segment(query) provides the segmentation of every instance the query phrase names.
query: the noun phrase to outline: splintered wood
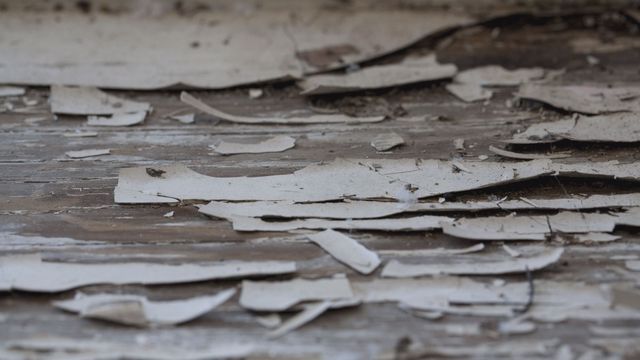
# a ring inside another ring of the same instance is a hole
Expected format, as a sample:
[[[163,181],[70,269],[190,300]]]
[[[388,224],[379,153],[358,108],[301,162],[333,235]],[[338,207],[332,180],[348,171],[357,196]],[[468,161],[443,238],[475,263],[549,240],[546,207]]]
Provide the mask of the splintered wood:
[[[640,155],[640,101],[637,9],[590,9],[587,14],[532,12],[528,1],[509,5],[517,14],[505,14],[506,6],[494,0],[436,11],[433,4],[408,5],[395,1],[200,1],[164,2],[7,0],[0,7],[0,199],[0,352],[0,359],[409,359],[436,358],[617,359],[637,357],[640,320]]]

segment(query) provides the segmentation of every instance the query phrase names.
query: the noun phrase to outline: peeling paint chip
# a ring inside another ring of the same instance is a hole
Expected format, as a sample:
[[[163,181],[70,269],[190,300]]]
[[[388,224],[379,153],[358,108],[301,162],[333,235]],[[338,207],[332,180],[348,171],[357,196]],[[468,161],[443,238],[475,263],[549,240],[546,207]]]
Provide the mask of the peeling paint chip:
[[[180,164],[156,167],[164,172],[162,177],[153,177],[147,174],[146,167],[121,169],[115,193],[115,201],[119,203],[172,202],[179,200],[227,200],[231,201],[272,200],[307,202],[336,200],[348,197],[354,199],[395,198],[396,194],[407,193],[407,183],[413,188],[412,197],[420,198],[448,193],[477,189],[545,176],[585,176],[634,180],[640,180],[640,167],[638,163],[596,162],[585,164],[566,164],[554,163],[546,159],[512,163],[502,163],[474,161],[449,161],[405,159],[396,160],[386,159],[338,159],[332,162],[312,165],[291,174],[253,177],[215,177],[199,174]],[[461,167],[467,171],[457,171]]]
[[[232,218],[233,229],[237,231],[289,231],[299,229],[329,229],[362,230],[399,231],[426,231],[440,228],[442,223],[453,221],[453,219],[445,216],[432,216],[426,215],[417,217],[385,219],[353,220],[336,220],[314,219],[314,218],[272,222],[262,220],[257,218],[241,217]]]
[[[4,347],[0,349],[0,353],[11,359],[32,359],[35,353],[46,353],[45,358],[50,359],[140,359],[171,360],[176,359],[191,360],[244,359],[248,357],[255,347],[251,344],[228,341],[208,344],[207,348],[201,349],[190,347],[177,348],[173,346],[164,346],[142,345],[131,342],[111,342],[101,341],[90,338],[35,337],[33,338],[13,340],[5,342]]]
[[[524,132],[514,135],[513,139],[506,141],[510,143],[532,144],[539,143],[547,143],[567,139],[572,141],[587,142],[640,142],[640,113],[614,113],[595,116],[577,116],[574,118],[542,123],[533,125]]]
[[[448,91],[461,100],[468,102],[473,102],[486,100],[490,99],[493,95],[492,91],[484,88],[477,84],[466,84],[452,83],[445,86]]]
[[[38,292],[60,292],[87,285],[102,284],[143,284],[147,285],[158,284],[168,284],[193,282],[217,279],[238,278],[260,275],[272,275],[292,273],[296,271],[295,262],[287,262],[268,261],[260,262],[226,262],[207,265],[169,265],[150,263],[89,264],[49,262],[43,261],[39,255],[18,255],[0,257],[0,291],[18,290]]]
[[[637,226],[633,220],[634,215],[628,211],[617,216],[607,214],[589,213],[562,212],[555,215],[515,216],[495,217],[462,218],[452,222],[446,222],[442,224],[443,233],[457,237],[478,240],[545,240],[547,236],[554,232],[567,233],[612,232],[617,224],[622,225]]]
[[[371,66],[349,73],[336,75],[332,74],[325,74],[310,76],[297,84],[303,89],[302,95],[311,95],[350,92],[371,89],[385,88],[409,84],[450,78],[456,74],[458,68],[452,64],[439,64],[436,59],[435,54],[421,58],[408,58],[398,64]]]
[[[586,114],[597,114],[624,111],[640,112],[640,87],[614,87],[616,88],[570,85],[566,86],[554,85],[526,84],[521,86],[516,96],[522,98],[540,101],[564,110],[578,112]]]
[[[225,155],[240,154],[272,153],[277,152],[282,152],[295,146],[296,140],[289,136],[275,136],[277,137],[270,138],[264,141],[252,144],[228,142],[223,141],[220,143],[210,147],[217,153]]]
[[[145,120],[147,113],[143,111],[144,112],[122,113],[114,114],[108,117],[94,116],[89,116],[87,124],[91,126],[116,127],[127,126],[131,126],[136,125],[141,123]]]
[[[493,146],[489,146],[489,150],[493,153],[507,158],[511,158],[524,160],[547,159],[551,159],[566,158],[571,156],[571,154],[566,152],[559,153],[545,154],[523,153],[519,153],[510,151],[500,148]]]
[[[456,275],[481,275],[502,274],[521,273],[543,269],[557,262],[560,258],[564,250],[560,248],[556,249],[548,250],[536,255],[528,257],[509,258],[502,260],[485,261],[471,262],[467,260],[457,263],[447,263],[409,264],[400,262],[396,260],[391,261],[383,268],[381,276],[385,277],[392,277],[397,278],[447,274]]]
[[[386,151],[405,143],[403,138],[395,132],[391,132],[393,133],[381,134],[376,136],[371,142],[371,146],[375,148],[378,151]]]
[[[257,281],[243,281],[240,299],[240,305],[247,309],[258,311],[284,311],[299,303],[306,301],[333,300],[342,300],[353,299],[354,297],[348,278],[342,277],[336,277],[336,278],[312,280],[298,279],[277,282]]]
[[[0,97],[23,96],[26,92],[25,89],[21,87],[7,86],[0,86]]]
[[[71,158],[83,158],[99,156],[104,155],[109,155],[110,153],[110,149],[86,149],[88,150],[70,151],[66,152],[65,155]]]
[[[160,301],[150,301],[145,296],[114,294],[102,294],[88,295],[81,293],[77,293],[74,299],[54,302],[54,306],[69,312],[77,313],[83,317],[99,319],[127,325],[150,327],[181,324],[190,321],[207,313],[225,302],[235,294],[236,289],[229,289],[212,296],[201,296],[182,300]]]
[[[379,122],[385,119],[385,116],[367,117],[352,117],[345,115],[314,115],[307,117],[291,117],[287,118],[279,117],[253,117],[233,115],[214,108],[198,99],[186,92],[182,92],[180,96],[181,101],[205,113],[230,122],[248,124],[304,124],[327,123],[372,123]]]
[[[512,70],[508,70],[500,66],[494,65],[473,68],[468,70],[462,71],[455,76],[454,82],[465,84],[477,84],[483,86],[516,86],[534,80],[543,78],[545,75],[545,70],[541,68],[525,68]]]
[[[117,114],[146,112],[150,111],[151,107],[149,103],[139,102],[122,99],[108,94],[94,87],[73,87],[54,85],[51,89],[50,99],[51,111],[56,114],[83,115],[110,115]]]
[[[381,261],[376,253],[366,248],[358,242],[351,238],[333,230],[328,230],[306,236],[307,238],[319,246],[341,262],[363,274],[370,274],[380,265]]]

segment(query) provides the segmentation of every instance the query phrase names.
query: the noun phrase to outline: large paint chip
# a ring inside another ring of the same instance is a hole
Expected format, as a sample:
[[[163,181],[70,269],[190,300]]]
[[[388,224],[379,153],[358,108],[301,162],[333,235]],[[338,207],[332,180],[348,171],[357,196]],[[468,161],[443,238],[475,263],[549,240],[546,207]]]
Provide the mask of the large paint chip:
[[[202,296],[179,300],[163,301],[150,301],[146,297],[137,295],[101,294],[88,295],[81,293],[77,293],[74,299],[54,302],[54,306],[67,311],[77,313],[84,317],[99,319],[127,325],[140,326],[152,326],[175,325],[190,321],[207,313],[225,302],[235,294],[235,289],[230,289],[211,296]]]
[[[63,263],[42,261],[39,255],[17,255],[0,257],[0,291],[18,290],[38,292],[60,292],[87,285],[102,284],[142,284],[146,285],[183,283],[219,279],[285,274],[296,272],[295,262],[278,262],[274,261],[254,262],[227,262],[208,265],[169,265],[150,263],[83,264],[79,263]]]
[[[621,164],[614,162],[597,162],[582,164],[562,164],[544,160],[513,163],[498,163],[475,161],[449,161],[405,159],[396,160],[386,159],[338,159],[329,163],[312,165],[291,174],[257,177],[213,177],[200,174],[178,164],[153,168],[161,172],[162,176],[152,176],[147,171],[148,167],[121,169],[114,200],[118,203],[139,203],[141,198],[149,198],[159,203],[161,197],[184,200],[227,200],[231,201],[272,200],[307,202],[325,201],[349,198],[355,199],[398,198],[410,192],[413,199],[454,192],[485,188],[549,175],[583,176],[640,180],[640,167],[637,163]],[[138,193],[145,196],[132,196]]]

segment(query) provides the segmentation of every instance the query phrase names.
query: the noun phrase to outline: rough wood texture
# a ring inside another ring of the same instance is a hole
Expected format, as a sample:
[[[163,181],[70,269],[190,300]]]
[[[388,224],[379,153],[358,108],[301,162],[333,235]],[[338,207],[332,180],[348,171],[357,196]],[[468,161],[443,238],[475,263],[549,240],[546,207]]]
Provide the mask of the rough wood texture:
[[[163,117],[185,106],[178,101],[179,92],[112,92],[127,98],[150,102],[155,110],[143,125],[129,128],[98,128],[98,137],[68,138],[62,134],[86,127],[84,118],[62,116],[52,121],[46,102],[48,89],[30,88],[26,97],[39,99],[38,114],[2,112],[0,118],[0,255],[40,251],[49,257],[78,261],[119,262],[133,259],[173,263],[214,260],[296,260],[303,277],[346,273],[352,281],[367,281],[365,277],[338,263],[315,245],[280,234],[234,232],[228,222],[206,218],[191,206],[123,206],[114,204],[112,194],[120,167],[181,162],[202,173],[218,176],[251,176],[287,173],[313,163],[341,157],[449,159],[456,154],[452,139],[465,138],[467,158],[485,155],[500,161],[487,147],[532,123],[558,118],[560,112],[530,102],[508,106],[514,88],[499,89],[488,103],[463,103],[444,89],[444,83],[430,83],[353,95],[307,99],[298,96],[294,85],[264,86],[265,97],[249,100],[247,88],[219,91],[196,91],[192,94],[224,110],[245,115],[310,113],[310,105],[360,114],[390,114],[393,118],[377,124],[349,125],[344,124],[288,126],[236,125],[200,115],[192,126]],[[214,340],[257,343],[260,349],[273,351],[273,358],[310,358],[321,355],[328,359],[370,359],[404,344],[403,336],[426,344],[453,345],[503,344],[518,341],[552,340],[571,346],[577,355],[585,351],[588,340],[596,336],[588,328],[596,323],[576,321],[539,325],[536,332],[518,336],[499,335],[488,330],[475,335],[451,335],[445,330],[449,324],[481,325],[483,329],[495,329],[496,319],[450,315],[439,321],[420,319],[398,309],[395,304],[371,305],[330,311],[312,323],[277,340],[266,340],[264,329],[234,301],[193,322],[179,327],[153,330],[129,328],[83,319],[51,307],[50,301],[72,298],[73,292],[45,295],[16,292],[0,294],[0,342],[44,334],[79,338],[96,337],[107,340],[199,348]],[[618,35],[637,36],[638,27],[617,13],[600,13],[542,18],[516,16],[456,33],[440,41],[428,40],[378,63],[390,62],[407,53],[426,53],[435,46],[440,62],[452,62],[462,69],[495,63],[510,68],[535,66],[566,69],[565,82],[638,86],[640,53],[637,48],[595,55],[601,65],[589,66],[584,54],[575,54],[567,44],[573,39],[587,37],[615,39]],[[624,238],[606,245],[568,245],[562,263],[536,275],[536,279],[580,281],[599,284],[638,281],[638,275],[625,270],[623,261],[610,259],[613,255],[639,255],[638,234],[625,229],[615,232]],[[566,179],[551,179],[463,194],[457,198],[509,197],[574,193],[607,193],[632,191],[634,186],[623,182],[590,182]],[[471,243],[436,233],[414,233],[354,232],[350,235],[371,249],[416,249],[467,246]],[[93,286],[82,289],[89,294],[105,290],[149,295],[153,299],[171,299],[214,292],[240,283],[236,281],[214,281],[174,286]],[[284,134],[297,138],[296,148],[280,153],[219,156],[207,147],[222,139],[231,141]],[[579,145],[564,142],[534,148],[574,151],[570,161],[609,160],[640,160],[640,148],[635,144],[624,145],[596,144]],[[390,154],[377,154],[369,144],[377,134],[394,131],[402,136],[407,143]],[[64,152],[89,148],[110,148],[111,156],[70,161]],[[65,238],[88,241],[77,245],[58,245],[38,238]],[[600,325],[638,329],[639,321],[621,320]],[[488,252],[502,252],[500,244],[488,243]],[[525,276],[505,276],[504,280],[524,280]],[[26,119],[47,115],[48,119],[35,122]],[[169,219],[162,215],[174,209],[175,215]],[[104,241],[108,244],[91,244],[89,240]],[[597,26],[587,27],[590,18]],[[28,245],[34,242],[53,245]]]

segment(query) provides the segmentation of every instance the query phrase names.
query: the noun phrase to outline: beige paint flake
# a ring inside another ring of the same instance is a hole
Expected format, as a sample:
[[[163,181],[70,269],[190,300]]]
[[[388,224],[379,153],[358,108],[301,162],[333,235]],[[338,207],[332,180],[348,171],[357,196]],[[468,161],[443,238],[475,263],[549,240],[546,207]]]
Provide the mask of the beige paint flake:
[[[81,158],[94,157],[104,155],[109,155],[110,153],[110,149],[85,149],[87,150],[70,151],[66,152],[65,155],[70,158],[76,159]]]
[[[362,117],[355,117],[339,114],[327,114],[313,115],[306,117],[291,117],[287,118],[281,117],[254,117],[234,115],[226,113],[211,106],[196,98],[188,93],[183,91],[180,96],[181,101],[205,113],[230,122],[246,124],[304,124],[327,123],[373,123],[383,121],[386,116]]]
[[[249,262],[225,262],[206,265],[194,265],[190,264],[174,265],[128,262],[130,263],[98,264],[67,263],[43,261],[39,255],[15,255],[0,257],[0,291],[20,290],[38,292],[60,292],[87,285],[102,284],[143,284],[147,285],[160,284],[171,284],[203,281],[208,280],[284,274],[296,272],[295,262],[273,261]]]
[[[223,200],[238,201],[261,200],[284,200],[304,202],[326,201],[348,198],[358,199],[395,198],[410,191],[413,198],[418,198],[495,186],[550,175],[583,176],[640,180],[640,167],[637,163],[597,162],[582,164],[566,164],[554,163],[547,159],[513,163],[502,163],[474,161],[458,161],[454,163],[448,161],[405,159],[398,160],[386,159],[338,159],[332,162],[312,165],[291,174],[256,177],[213,177],[200,174],[180,164],[154,167],[142,167],[121,169],[115,196],[116,203],[141,203],[140,199],[149,199],[161,203],[161,197],[184,200]],[[131,196],[138,193],[145,196]]]
[[[347,236],[330,229],[306,236],[309,240],[319,246],[339,261],[361,273],[366,275],[372,273],[379,266],[381,262],[378,255],[365,247],[357,241]]]
[[[443,274],[458,275],[481,275],[504,274],[521,273],[543,269],[557,262],[560,258],[564,250],[560,248],[557,249],[547,250],[535,255],[526,257],[511,258],[502,260],[487,260],[480,258],[473,262],[468,259],[464,259],[457,263],[441,263],[415,264],[403,263],[396,260],[391,260],[383,269],[381,275],[384,277],[391,277],[395,278],[439,275]]]
[[[534,124],[522,132],[514,134],[512,139],[508,140],[504,142],[515,144],[528,144],[551,143],[561,140],[561,138],[556,134],[561,133],[565,133],[571,130],[575,124],[575,120],[572,118],[550,122],[546,122]]]
[[[187,114],[179,115],[173,115],[167,116],[171,119],[176,120],[181,123],[186,124],[190,124],[195,123],[195,114],[191,113]]]
[[[439,229],[442,223],[454,221],[453,219],[445,216],[430,216],[426,215],[417,217],[390,219],[341,220],[336,220],[316,219],[312,218],[287,221],[268,222],[258,218],[239,217],[231,219],[234,231],[288,231],[300,229],[331,229],[354,230],[408,231],[424,231],[428,230]]]
[[[405,142],[403,138],[395,132],[390,132],[392,133],[387,133],[378,135],[372,139],[371,144],[377,151],[387,151],[391,149],[404,144]]]
[[[312,280],[300,279],[296,279],[276,282],[260,281],[250,281],[246,280],[242,282],[242,290],[240,298],[240,305],[247,309],[258,311],[284,311],[302,302],[310,301],[331,300],[346,300],[354,298],[349,281],[346,277],[337,277],[333,278]]]
[[[547,159],[555,159],[571,157],[571,153],[569,152],[554,153],[548,154],[522,153],[515,152],[496,147],[491,145],[489,147],[489,151],[495,154],[499,155],[503,157],[524,160]]]
[[[50,99],[51,111],[56,114],[83,115],[108,115],[147,112],[151,110],[150,104],[145,102],[139,102],[123,99],[106,93],[94,87],[76,87],[53,85],[50,91]]]
[[[461,100],[468,102],[472,102],[488,100],[493,96],[493,92],[477,84],[468,83],[452,83],[446,85],[445,88],[452,94]]]
[[[524,144],[547,143],[567,139],[574,141],[589,142],[640,142],[640,113],[614,113],[594,116],[575,116],[574,118],[537,124],[533,125],[524,132],[514,135],[513,139],[506,142]]]
[[[392,87],[415,83],[451,78],[457,73],[457,67],[453,64],[439,64],[434,54],[421,58],[408,58],[398,64],[371,66],[355,71],[342,74],[323,74],[310,76],[297,83],[303,90],[302,95],[316,95],[349,92]]]
[[[117,16],[97,12],[88,16],[82,13],[66,12],[64,21],[60,21],[57,12],[6,12],[0,15],[0,48],[9,50],[3,53],[3,66],[0,70],[0,83],[39,85],[62,84],[107,88],[148,90],[175,86],[217,89],[260,82],[297,78],[306,73],[341,68],[348,64],[369,60],[402,49],[431,34],[471,23],[471,18],[451,12],[418,12],[410,10],[399,10],[359,8],[348,13],[346,22],[344,12],[326,8],[324,3],[312,3],[291,7],[291,1],[275,7],[220,6],[210,11],[205,10],[186,16],[174,12],[158,16],[144,16],[122,13]],[[259,49],[259,62],[255,61]]]
[[[526,68],[509,70],[497,65],[489,65],[487,66],[479,67],[459,72],[454,78],[454,82],[465,84],[476,84],[482,86],[517,86],[534,80],[541,79],[545,76],[545,70],[541,68]]]
[[[567,111],[573,111],[586,114],[600,114],[623,111],[640,112],[640,87],[615,87],[611,88],[605,87],[574,85],[556,85],[534,84],[526,84],[521,86],[516,96],[521,98],[539,101]]]
[[[63,310],[76,313],[83,317],[98,319],[126,325],[145,327],[151,327],[181,324],[195,319],[211,311],[231,298],[235,293],[236,289],[229,289],[210,296],[202,296],[179,300],[161,301],[150,301],[146,297],[137,295],[105,294],[99,294],[89,295],[78,292],[74,299],[53,302],[54,306]]]
[[[123,127],[137,125],[143,123],[148,113],[144,112],[122,113],[114,114],[110,116],[106,117],[100,116],[88,116],[87,125],[91,126],[114,127]]]
[[[240,143],[223,141],[216,145],[210,146],[215,152],[223,155],[242,154],[272,153],[285,151],[294,147],[296,140],[289,136],[276,136],[263,141],[255,143]]]

